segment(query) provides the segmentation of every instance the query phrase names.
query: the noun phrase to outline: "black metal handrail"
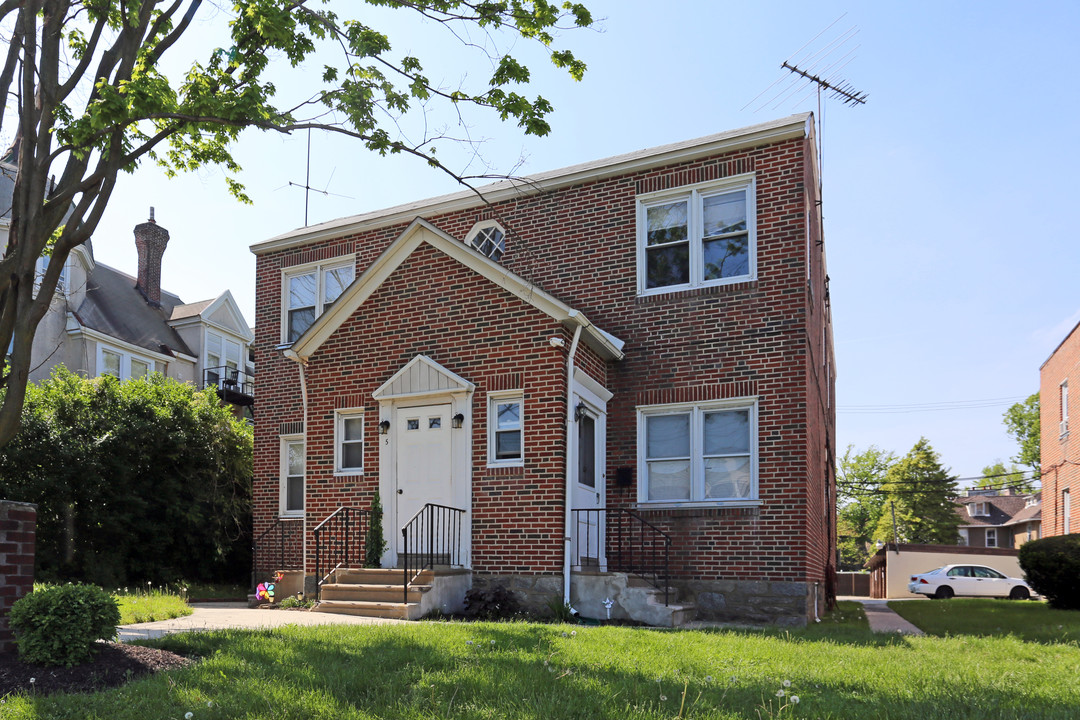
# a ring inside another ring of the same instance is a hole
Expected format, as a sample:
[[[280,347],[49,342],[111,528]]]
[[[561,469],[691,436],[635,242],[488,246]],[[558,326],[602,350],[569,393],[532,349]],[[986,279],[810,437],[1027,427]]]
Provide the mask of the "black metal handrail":
[[[292,541],[297,538],[302,539],[304,517],[278,517],[252,542],[252,579],[251,588],[253,593],[257,585],[257,579],[263,573],[273,570],[302,570],[302,548],[298,549]],[[272,568],[260,564],[260,558],[275,558],[276,548],[277,566]]]
[[[571,564],[573,569],[599,569],[602,555],[606,555],[605,563],[608,570],[635,575],[648,581],[655,587],[664,591],[664,605],[669,605],[670,571],[669,567],[671,538],[667,533],[649,522],[632,510],[625,508],[572,509],[576,525],[576,545]]]
[[[205,368],[203,372],[203,389],[213,387],[220,391],[232,392],[251,396],[254,391],[254,375],[246,370],[224,365],[218,366]]]
[[[316,592],[316,599],[321,601],[321,587],[333,571],[343,567],[362,567],[364,558],[364,542],[366,534],[366,525],[370,524],[371,510],[342,506],[321,522],[312,530],[315,546]],[[322,569],[324,559],[328,569],[324,576]]]
[[[453,566],[461,566],[461,543],[462,521],[465,510],[452,507],[428,503],[409,520],[402,528],[404,602],[408,603],[408,587],[425,569],[433,569],[437,563]]]

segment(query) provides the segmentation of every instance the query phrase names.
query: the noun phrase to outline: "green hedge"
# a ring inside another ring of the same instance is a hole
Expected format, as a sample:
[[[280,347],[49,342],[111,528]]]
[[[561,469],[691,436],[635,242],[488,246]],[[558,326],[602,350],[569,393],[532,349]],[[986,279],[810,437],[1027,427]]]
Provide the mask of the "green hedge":
[[[9,616],[10,625],[14,632],[19,654],[24,661],[42,665],[57,665],[72,666],[89,660],[97,640],[113,640],[120,615],[115,598],[100,588],[92,585],[66,584],[37,589],[13,604]]]
[[[1080,609],[1080,533],[1060,536],[1054,536],[1028,542],[1021,546],[1018,559],[1028,582],[1034,589],[1046,598],[1052,607],[1060,609]]]

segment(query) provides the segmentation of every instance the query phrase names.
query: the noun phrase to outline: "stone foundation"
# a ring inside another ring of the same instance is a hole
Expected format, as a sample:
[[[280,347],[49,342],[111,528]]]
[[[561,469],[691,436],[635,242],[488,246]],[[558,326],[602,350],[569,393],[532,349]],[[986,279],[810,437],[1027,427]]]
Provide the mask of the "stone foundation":
[[[766,624],[784,627],[801,627],[814,620],[815,614],[815,587],[813,583],[793,582],[720,580],[699,580],[695,581],[676,581],[671,584],[680,588],[680,599],[695,603],[698,620]],[[817,584],[817,618],[824,610],[824,587]]]
[[[512,591],[525,612],[540,616],[550,616],[552,602],[561,603],[563,595],[563,579],[561,574],[541,575],[491,574],[474,572],[472,576],[472,588],[483,588],[491,584],[502,584]]]

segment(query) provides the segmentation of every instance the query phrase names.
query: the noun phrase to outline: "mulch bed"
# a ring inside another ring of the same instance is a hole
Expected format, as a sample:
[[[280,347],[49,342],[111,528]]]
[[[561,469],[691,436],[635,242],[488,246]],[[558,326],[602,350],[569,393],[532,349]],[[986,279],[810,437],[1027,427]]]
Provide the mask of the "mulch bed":
[[[133,679],[159,671],[183,667],[192,663],[192,660],[168,651],[118,643],[99,643],[97,652],[89,662],[69,668],[61,667],[48,667],[23,663],[15,652],[0,653],[0,697],[21,691],[39,694],[49,694],[57,692],[91,692],[124,684]]]

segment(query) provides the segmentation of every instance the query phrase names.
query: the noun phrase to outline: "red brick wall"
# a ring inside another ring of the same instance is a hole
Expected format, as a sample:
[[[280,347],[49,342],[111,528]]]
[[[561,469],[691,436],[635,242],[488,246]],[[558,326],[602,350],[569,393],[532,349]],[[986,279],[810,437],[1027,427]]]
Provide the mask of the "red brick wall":
[[[12,636],[8,623],[8,613],[12,605],[19,599],[30,593],[33,588],[34,572],[36,520],[36,507],[29,504],[0,500],[0,654],[13,648]]]
[[[1080,449],[1080,355],[1080,326],[1073,329],[1042,367],[1040,374],[1040,410],[1042,487],[1041,536],[1064,535],[1064,522],[1063,491],[1069,490],[1070,518],[1070,533],[1080,533],[1080,465],[1067,459],[1077,457]],[[1068,381],[1069,414],[1068,431],[1063,435],[1059,430],[1062,417],[1060,386],[1063,381]]]
[[[509,231],[504,265],[588,316],[599,327],[625,341],[625,360],[604,365],[586,350],[576,362],[615,394],[608,406],[608,505],[627,506],[637,502],[637,405],[757,396],[760,508],[646,511],[649,519],[674,533],[679,575],[709,579],[821,581],[834,553],[834,446],[832,361],[826,286],[810,140],[792,140],[496,203],[494,207],[425,218],[443,231],[462,239],[477,220],[495,215]],[[474,566],[482,571],[549,572],[560,567],[564,473],[565,351],[549,347],[546,338],[563,331],[550,319],[425,245],[314,356],[308,370],[312,412],[308,466],[323,474],[332,462],[332,397],[343,392],[365,397],[369,438],[379,418],[370,392],[420,352],[478,385],[474,405]],[[748,172],[755,172],[757,195],[757,281],[644,297],[637,295],[635,199],[638,194]],[[399,225],[312,244],[309,248],[265,253],[258,258],[256,350],[261,382],[256,428],[256,533],[277,509],[279,424],[301,420],[297,368],[274,348],[280,341],[281,267],[355,248],[358,276],[405,228]],[[487,377],[524,373],[528,423],[525,471],[484,472]],[[329,475],[309,475],[309,485],[327,498],[310,502],[315,522],[345,498],[364,502],[377,483],[377,473],[369,472],[349,486]],[[615,487],[616,468],[631,467],[636,482],[629,488]],[[368,445],[367,466],[378,469],[375,443]]]

